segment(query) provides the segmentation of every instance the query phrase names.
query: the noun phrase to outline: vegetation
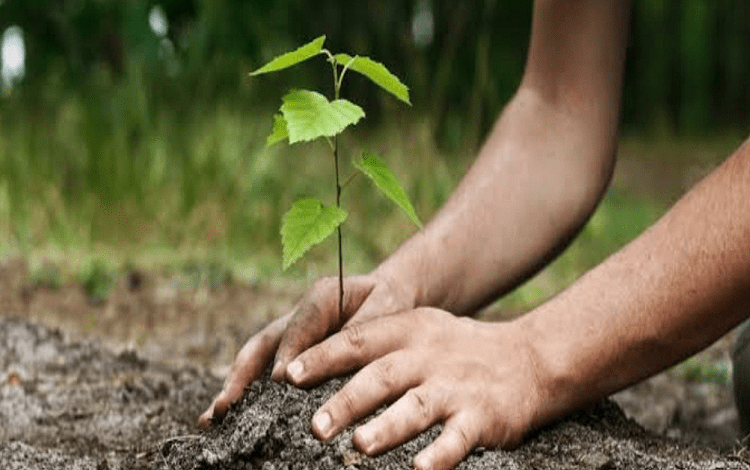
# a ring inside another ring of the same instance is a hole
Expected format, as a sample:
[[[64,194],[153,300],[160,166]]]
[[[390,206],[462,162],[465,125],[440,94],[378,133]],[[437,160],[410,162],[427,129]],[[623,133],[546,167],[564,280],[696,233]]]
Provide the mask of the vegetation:
[[[414,88],[415,113],[431,116],[435,134],[451,151],[470,141],[476,144],[517,85],[525,59],[533,1],[505,2],[494,0],[468,0],[458,4],[448,0],[396,0],[384,4],[321,0],[312,7],[302,0],[192,0],[102,1],[6,0],[0,3],[0,33],[13,24],[22,28],[28,51],[24,93],[30,100],[54,102],[69,91],[83,97],[124,80],[138,82],[149,89],[148,106],[179,108],[181,113],[201,112],[193,106],[225,98],[250,97],[262,101],[271,83],[257,88],[237,71],[250,71],[277,54],[325,31],[331,48],[377,57]],[[728,126],[747,126],[750,113],[750,63],[744,59],[750,55],[750,6],[745,0],[634,0],[626,79],[624,121],[639,130],[663,129],[696,134]],[[394,109],[363,81],[354,81],[349,84],[349,96],[357,96],[374,122]],[[320,89],[328,84],[327,73],[310,71],[300,85]],[[283,88],[283,78],[274,84]]]
[[[284,149],[264,146],[271,115],[290,78],[284,71],[259,81],[245,75],[279,53],[324,30],[331,48],[377,57],[413,87],[410,112],[353,73],[343,92],[368,110],[368,120],[338,140],[356,155],[366,148],[387,155],[417,211],[426,219],[444,202],[473,156],[479,141],[520,80],[528,41],[532,2],[417,0],[353,3],[325,0],[312,9],[300,0],[109,1],[3,0],[0,4],[0,36],[14,24],[21,29],[26,47],[25,75],[9,91],[0,83],[0,257],[22,256],[30,259],[33,282],[50,287],[78,279],[96,259],[108,259],[108,271],[126,266],[222,266],[212,284],[225,276],[247,283],[314,279],[335,269],[331,247],[317,246],[307,254],[308,263],[281,273],[278,229],[284,212],[293,201],[330,185],[327,146],[314,144]],[[623,118],[626,131],[637,136],[637,145],[624,144],[625,157],[674,163],[675,175],[654,190],[616,186],[574,245],[553,266],[502,302],[507,308],[522,309],[555,292],[653,221],[684,188],[681,181],[729,152],[750,118],[749,4],[743,0],[635,0],[625,82]],[[348,215],[346,261],[351,272],[364,272],[393,250],[411,228],[362,178],[351,181],[348,203],[365,209]],[[330,91],[330,66],[311,64],[295,71],[295,85]],[[289,174],[305,174],[289,184]]]
[[[326,206],[317,199],[308,197],[296,201],[290,210],[285,213],[281,230],[283,249],[283,264],[286,269],[311,248],[322,241],[336,231],[338,242],[339,311],[343,308],[343,258],[341,226],[348,216],[341,203],[342,191],[357,173],[353,173],[343,183],[340,174],[340,151],[337,138],[346,128],[355,124],[365,116],[365,112],[357,105],[339,96],[345,75],[350,70],[364,75],[384,90],[410,105],[408,88],[384,66],[369,58],[342,54],[334,55],[323,47],[326,36],[322,36],[294,51],[282,55],[250,74],[254,76],[282,70],[321,54],[327,56],[332,68],[334,89],[332,102],[319,93],[307,90],[292,90],[284,96],[280,113],[274,116],[273,131],[267,138],[268,146],[285,140],[291,143],[324,140],[329,144],[334,164],[335,188],[335,206]],[[421,224],[409,199],[389,168],[370,152],[363,152],[361,160],[353,162],[353,166],[366,176],[421,229]]]

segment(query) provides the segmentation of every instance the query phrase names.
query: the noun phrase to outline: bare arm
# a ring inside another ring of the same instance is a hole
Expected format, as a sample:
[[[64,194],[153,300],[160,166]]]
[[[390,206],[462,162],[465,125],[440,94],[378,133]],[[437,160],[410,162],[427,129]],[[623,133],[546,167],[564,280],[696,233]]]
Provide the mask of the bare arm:
[[[237,356],[223,390],[198,421],[204,427],[225,413],[231,403],[240,397],[245,386],[260,376],[268,363],[274,359],[273,377],[279,381],[287,376],[287,366],[298,355],[340,329],[379,316],[423,306],[436,306],[458,314],[470,314],[532,275],[563,249],[588,218],[608,183],[614,162],[621,81],[629,6],[628,0],[536,0],[527,66],[520,88],[497,122],[478,158],[445,206],[423,231],[413,236],[371,274],[346,279],[343,317],[338,315],[337,283],[331,278],[318,281],[291,312],[248,340]]]
[[[413,465],[420,470],[448,470],[476,446],[514,446],[530,431],[650,375],[703,348],[748,315],[750,299],[750,139],[732,157],[681,200],[655,226],[593,270],[560,295],[525,316],[511,322],[487,323],[453,317],[440,310],[424,308],[379,318],[346,329],[302,353],[289,367],[293,384],[308,384],[352,368],[363,367],[346,386],[323,405],[313,418],[313,432],[326,440],[385,403],[395,402],[381,414],[356,429],[353,439],[356,447],[370,456],[385,451],[438,422],[445,424],[439,437],[416,457]]]
[[[625,49],[629,2],[612,0],[567,1],[563,0],[539,0],[535,2],[532,36],[526,70],[520,88],[501,116],[473,165],[447,203],[422,232],[415,235],[378,268],[377,272],[399,285],[409,286],[416,306],[435,306],[460,314],[469,314],[521,283],[548,262],[566,246],[591,214],[609,181],[614,164],[623,60]]]
[[[542,381],[543,401],[550,404],[538,418],[543,421],[632,384],[704,348],[750,314],[750,139],[720,167],[690,192],[652,228],[585,276],[563,293],[520,320],[523,329],[528,332]]]

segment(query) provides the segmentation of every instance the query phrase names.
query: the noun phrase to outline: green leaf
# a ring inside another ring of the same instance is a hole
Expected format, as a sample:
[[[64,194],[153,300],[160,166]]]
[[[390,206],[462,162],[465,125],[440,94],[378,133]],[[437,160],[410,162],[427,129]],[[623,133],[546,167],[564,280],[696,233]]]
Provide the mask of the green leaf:
[[[300,47],[294,51],[284,54],[275,58],[260,68],[250,73],[251,77],[266,73],[278,71],[292,66],[304,61],[317,55],[321,52],[326,36],[320,36],[314,40]]]
[[[283,97],[283,103],[281,107],[281,111],[286,122],[290,143],[313,140],[319,137],[331,137],[341,132],[350,125],[355,124],[366,115],[360,107],[346,100],[341,99],[330,102],[322,95],[316,92],[305,90],[294,90]]]
[[[349,69],[353,70],[367,77],[383,89],[392,94],[405,103],[411,105],[409,97],[408,87],[404,84],[382,64],[367,57],[358,56],[353,58],[347,54],[337,54],[334,58],[336,62],[343,66],[349,64]]]
[[[346,219],[348,214],[344,211],[337,207],[325,207],[317,199],[307,198],[296,201],[291,208],[284,216],[281,231],[283,250],[283,266],[285,270],[313,246],[328,237]]]
[[[271,134],[267,138],[267,148],[283,140],[288,138],[288,133],[286,121],[281,114],[276,114],[274,117],[273,129]]]
[[[357,168],[373,181],[378,188],[389,198],[402,209],[407,216],[421,229],[422,224],[417,215],[403,188],[399,184],[391,171],[383,162],[373,155],[367,153],[363,153],[363,157],[361,161],[353,163]]]

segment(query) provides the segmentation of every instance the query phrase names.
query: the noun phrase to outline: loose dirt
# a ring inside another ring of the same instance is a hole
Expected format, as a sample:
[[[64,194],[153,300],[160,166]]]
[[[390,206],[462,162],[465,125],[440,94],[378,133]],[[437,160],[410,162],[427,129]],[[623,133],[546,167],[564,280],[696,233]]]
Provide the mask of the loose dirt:
[[[250,387],[244,398],[221,424],[200,439],[189,442],[178,442],[166,452],[165,459],[173,469],[218,468],[243,469],[327,469],[344,468],[350,470],[407,469],[418,451],[427,446],[440,432],[439,425],[401,447],[374,458],[361,457],[351,446],[351,429],[329,442],[322,444],[311,437],[308,424],[313,412],[343,384],[343,380],[333,380],[321,387],[308,392],[265,380]],[[606,400],[562,422],[538,432],[516,450],[508,451],[481,449],[472,453],[458,469],[622,469],[628,468],[651,469],[665,469],[750,468],[750,464],[737,457],[722,457],[710,450],[684,446],[648,433],[626,416],[614,402]]]
[[[376,458],[363,457],[351,448],[351,429],[329,443],[321,443],[310,435],[309,422],[313,412],[341,386],[340,378],[308,391],[264,379],[249,386],[243,399],[234,406],[226,418],[207,433],[196,434],[192,421],[219,386],[218,379],[196,368],[162,366],[139,358],[136,352],[114,354],[96,343],[67,341],[58,331],[17,319],[4,319],[0,324],[3,376],[0,391],[0,461],[5,469],[107,469],[124,468],[147,469],[250,469],[277,470],[346,468],[352,470],[408,468],[415,454],[437,436],[437,426],[405,445]],[[534,435],[515,451],[477,450],[457,468],[462,469],[508,468],[513,469],[616,469],[620,468],[687,469],[750,469],[742,454],[722,455],[706,448],[692,447],[648,433],[630,419],[612,401],[604,401]]]
[[[145,361],[132,351],[115,354],[95,342],[70,342],[58,331],[17,319],[4,319],[0,324],[0,442],[0,460],[3,469],[111,468],[153,467],[162,446],[180,436],[194,434],[194,416],[210,399],[220,385],[219,380],[203,370],[188,367],[171,368]]]
[[[127,273],[118,280],[107,303],[94,306],[75,286],[52,290],[30,284],[21,261],[0,266],[0,305],[9,316],[0,316],[0,469],[125,469],[252,468],[278,470],[346,468],[350,470],[408,468],[414,455],[436,436],[437,427],[394,451],[373,459],[360,456],[350,447],[351,429],[329,443],[319,443],[309,432],[311,414],[342,384],[339,378],[309,392],[266,380],[253,384],[225,419],[207,433],[198,433],[193,423],[220,387],[220,377],[239,344],[269,319],[286,311],[293,303],[300,289],[269,289],[228,284],[213,288],[178,289],[173,279],[152,273],[142,273],[144,281],[134,289]],[[678,368],[618,394],[615,398],[627,412],[608,400],[532,436],[513,452],[482,450],[474,452],[459,468],[564,469],[568,468],[615,469],[635,468],[728,469],[750,468],[750,458],[739,444],[736,415],[726,380],[696,375],[694,368]],[[698,365],[709,370],[725,371],[727,340],[723,340],[698,357]],[[626,416],[633,416],[652,431],[647,431]]]

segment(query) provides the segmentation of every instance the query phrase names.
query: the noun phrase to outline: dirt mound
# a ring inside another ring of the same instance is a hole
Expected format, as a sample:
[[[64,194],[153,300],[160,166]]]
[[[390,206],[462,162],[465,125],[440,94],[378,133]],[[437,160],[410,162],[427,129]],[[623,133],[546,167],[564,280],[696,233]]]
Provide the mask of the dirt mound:
[[[440,430],[437,426],[401,447],[375,458],[362,457],[351,446],[351,429],[328,443],[320,443],[310,435],[309,426],[312,413],[343,384],[343,380],[333,380],[319,388],[308,391],[300,390],[285,384],[277,384],[266,379],[250,387],[242,401],[231,411],[223,422],[201,438],[188,442],[178,442],[163,451],[169,468],[179,470],[211,468],[281,470],[305,469],[327,470],[341,468],[352,470],[400,469],[408,468],[414,456],[437,436]],[[457,469],[627,469],[733,469],[750,468],[750,464],[737,457],[723,457],[710,450],[686,446],[649,434],[633,421],[627,419],[618,406],[608,399],[564,421],[541,431],[516,450],[507,452],[482,449],[473,453]]]
[[[0,446],[0,460],[4,469],[111,468],[154,467],[158,462],[160,449],[171,437],[194,433],[194,418],[220,387],[220,381],[207,373],[194,368],[170,368],[143,361],[135,352],[126,352],[116,355],[95,343],[66,341],[59,332],[21,320],[1,319],[0,324]]]
[[[308,392],[266,380],[254,384],[223,421],[206,434],[195,434],[193,420],[219,388],[219,380],[196,368],[167,367],[145,361],[132,352],[115,354],[95,343],[66,341],[59,332],[20,320],[0,319],[0,446],[2,469],[104,469],[127,468],[183,470],[216,468],[278,470],[346,468],[350,470],[408,468],[414,455],[438,434],[437,427],[395,450],[373,459],[360,456],[350,447],[351,430],[328,443],[317,442],[308,431],[311,414],[343,383],[336,379]],[[721,455],[711,450],[683,445],[648,433],[626,417],[614,403],[605,401],[529,438],[525,444],[512,452],[483,450],[476,451],[458,468],[559,469],[573,468],[608,469],[644,468],[663,469],[749,469],[750,464],[739,455]]]

